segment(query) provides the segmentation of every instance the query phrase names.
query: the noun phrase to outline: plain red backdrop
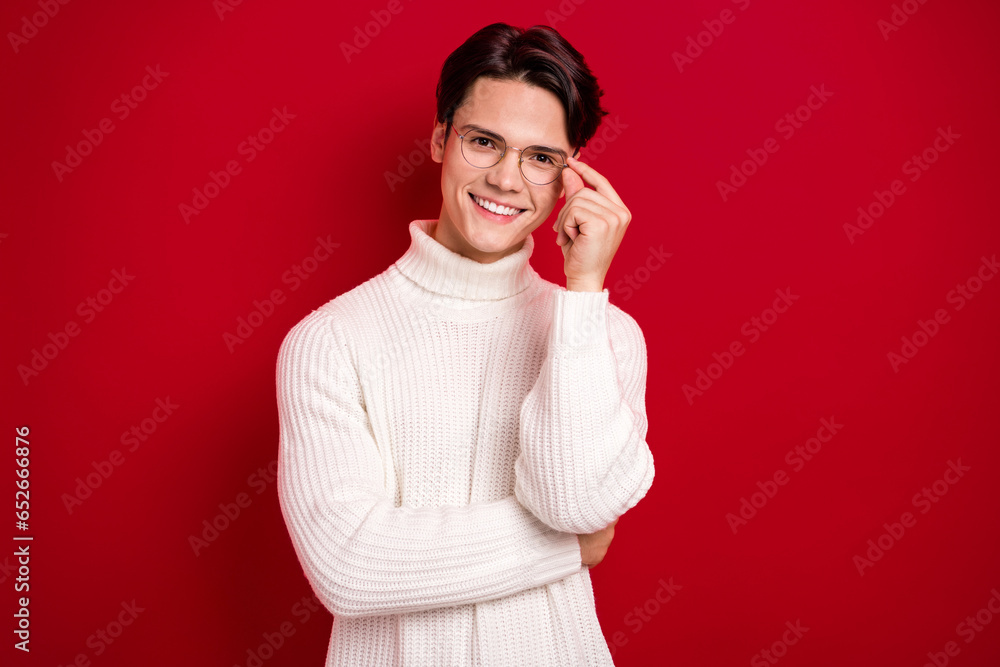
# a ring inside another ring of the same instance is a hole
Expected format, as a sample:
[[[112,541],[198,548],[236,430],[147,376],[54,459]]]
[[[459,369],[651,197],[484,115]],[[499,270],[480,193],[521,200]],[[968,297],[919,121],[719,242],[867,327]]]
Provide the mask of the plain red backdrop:
[[[504,4],[380,2],[338,8],[315,2],[68,2],[16,0],[0,9],[4,103],[1,234],[5,428],[31,426],[30,657],[12,648],[17,575],[12,538],[0,559],[5,664],[70,665],[81,654],[95,665],[291,665],[322,665],[332,617],[302,604],[311,593],[285,531],[269,466],[278,451],[274,374],[277,349],[287,330],[314,308],[384,270],[408,248],[407,223],[440,212],[439,168],[421,152],[434,116],[434,87],[443,58],[472,32],[493,21],[554,25],[583,53],[606,91],[607,128],[582,156],[608,177],[634,215],[607,279],[612,301],[637,319],[648,342],[648,439],[658,471],[651,492],[619,522],[609,556],[593,573],[598,613],[617,665],[924,665],[932,658],[963,667],[1000,665],[1000,621],[986,605],[1000,582],[997,351],[1000,285],[989,268],[1000,248],[995,198],[998,169],[997,4],[971,1],[803,3],[717,0],[667,4],[574,0]],[[562,256],[549,226],[541,226],[532,263],[547,279],[560,282]],[[253,154],[244,143],[273,120],[281,130]],[[778,289],[799,297],[782,313],[769,312]],[[16,468],[9,449],[3,486],[11,504]],[[842,425],[826,442],[812,441],[824,419]],[[339,245],[325,261],[309,261],[320,240]],[[808,628],[800,638],[785,632],[786,622]],[[67,145],[88,154],[67,163]],[[137,86],[133,108],[119,100]],[[858,227],[859,206],[874,215]],[[795,447],[814,449],[799,464]],[[181,204],[203,209],[185,217]]]

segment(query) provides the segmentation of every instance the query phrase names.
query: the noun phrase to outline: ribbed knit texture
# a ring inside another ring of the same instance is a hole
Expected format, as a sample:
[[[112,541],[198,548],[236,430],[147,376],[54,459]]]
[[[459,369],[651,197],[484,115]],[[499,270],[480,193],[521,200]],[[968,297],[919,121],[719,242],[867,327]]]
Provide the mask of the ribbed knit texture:
[[[588,568],[582,565],[577,533],[595,533],[638,503],[652,485],[655,466],[646,439],[646,347],[636,321],[610,302],[608,292],[573,292],[541,278],[528,263],[535,241],[529,235],[520,251],[486,265],[456,254],[431,237],[435,221],[418,220],[409,224],[411,243],[405,254],[385,271],[314,310],[291,329],[279,349],[276,378],[280,431],[278,486],[281,509],[302,568],[319,600],[335,615],[326,667],[441,666],[613,666],[598,620]]]

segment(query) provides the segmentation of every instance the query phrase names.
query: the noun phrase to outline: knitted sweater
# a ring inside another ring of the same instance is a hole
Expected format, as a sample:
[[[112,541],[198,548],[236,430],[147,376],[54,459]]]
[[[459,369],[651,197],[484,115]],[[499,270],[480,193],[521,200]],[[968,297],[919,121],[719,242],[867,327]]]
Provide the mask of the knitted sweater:
[[[638,503],[652,485],[655,466],[646,439],[646,349],[642,332],[634,319],[609,302],[609,292],[573,292],[541,278],[528,263],[535,244],[530,234],[519,251],[486,265],[451,251],[429,235],[437,221],[420,220],[409,223],[411,245],[402,257],[380,274],[310,312],[287,333],[278,354],[276,374],[280,432],[278,486],[281,509],[299,561],[316,596],[335,616],[325,666],[613,666],[597,617],[592,586],[576,534],[597,532]]]

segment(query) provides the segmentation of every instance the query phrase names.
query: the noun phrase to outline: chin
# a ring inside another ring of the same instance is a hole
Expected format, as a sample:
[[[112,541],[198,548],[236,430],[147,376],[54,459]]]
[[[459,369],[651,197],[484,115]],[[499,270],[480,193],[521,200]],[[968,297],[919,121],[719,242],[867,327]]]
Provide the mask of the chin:
[[[517,230],[509,229],[483,229],[480,223],[466,221],[462,228],[457,230],[470,246],[481,252],[488,253],[501,253],[517,243]]]
[[[481,252],[494,253],[502,252],[513,246],[519,245],[530,232],[525,223],[529,223],[531,217],[530,212],[517,216],[518,220],[502,223],[484,219],[475,212],[463,214],[461,233],[469,244]]]

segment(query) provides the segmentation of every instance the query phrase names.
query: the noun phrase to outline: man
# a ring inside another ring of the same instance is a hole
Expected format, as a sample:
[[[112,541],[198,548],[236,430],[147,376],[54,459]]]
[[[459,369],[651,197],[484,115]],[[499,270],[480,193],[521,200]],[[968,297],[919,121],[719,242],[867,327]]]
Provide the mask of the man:
[[[603,281],[632,216],[606,178],[572,157],[594,135],[604,113],[597,100],[602,94],[581,55],[554,30],[539,25],[527,31],[496,23],[475,33],[445,61],[438,87],[438,110],[432,133],[432,158],[442,165],[442,208],[438,220],[410,222],[410,249],[384,272],[311,312],[287,334],[278,356],[277,382],[280,425],[279,500],[296,552],[314,592],[334,616],[326,666],[409,665],[613,665],[596,616],[589,570],[603,559],[619,517],[638,503],[653,483],[653,459],[645,440],[646,349],[642,332],[632,318],[610,303]],[[543,280],[529,265],[534,232],[564,195],[567,199],[554,224],[566,274],[566,287]]]

